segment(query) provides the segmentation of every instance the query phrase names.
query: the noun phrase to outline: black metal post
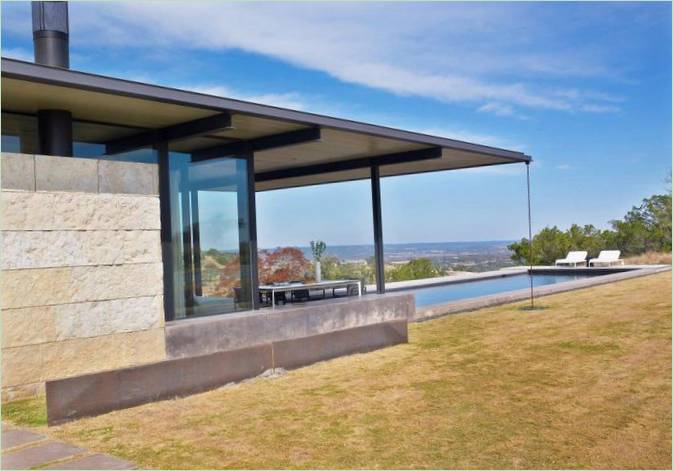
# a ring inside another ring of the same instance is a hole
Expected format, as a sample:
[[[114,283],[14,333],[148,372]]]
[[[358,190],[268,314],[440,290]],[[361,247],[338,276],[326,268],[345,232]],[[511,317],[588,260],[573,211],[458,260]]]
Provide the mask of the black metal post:
[[[257,244],[255,205],[254,166],[253,154],[250,152],[242,156],[236,156],[237,158],[244,157],[246,161],[247,180],[245,185],[237,185],[237,195],[239,226],[239,244],[241,288],[241,298],[250,300],[250,308],[255,309],[259,305],[258,294]]]
[[[159,185],[161,236],[164,294],[164,313],[166,321],[173,320],[175,316],[174,291],[174,258],[172,242],[171,208],[170,193],[169,153],[167,142],[157,143],[156,150],[158,154],[159,170]]]
[[[533,246],[532,233],[531,210],[531,200],[530,181],[530,177],[529,162],[526,162],[527,195],[528,213],[528,223],[529,245],[529,269],[530,291],[530,305],[531,309],[534,309],[534,301],[533,278]]]
[[[181,201],[182,225],[183,251],[184,273],[184,288],[186,315],[194,315],[193,308],[195,305],[195,297],[193,277],[193,268],[191,224],[191,205],[190,205],[188,172],[181,172],[180,179],[180,188],[179,193]]]
[[[380,171],[378,165],[372,165],[371,168],[372,207],[373,213],[373,220],[375,251],[376,281],[377,293],[381,294],[385,293],[385,276],[384,253],[382,219],[380,183]]]
[[[201,261],[200,230],[199,219],[198,190],[192,190],[190,193],[191,199],[193,250],[194,282],[194,291],[196,296],[202,296],[202,284]]]
[[[252,152],[247,155],[247,174],[248,200],[249,240],[250,262],[251,292],[252,290],[252,306],[255,310],[260,307],[259,290],[258,255],[257,237],[256,216],[256,198],[255,177],[254,154]]]
[[[69,156],[73,156],[72,117],[70,111],[58,110],[39,110],[37,114],[38,116],[38,133],[39,139],[38,152],[44,155]]]

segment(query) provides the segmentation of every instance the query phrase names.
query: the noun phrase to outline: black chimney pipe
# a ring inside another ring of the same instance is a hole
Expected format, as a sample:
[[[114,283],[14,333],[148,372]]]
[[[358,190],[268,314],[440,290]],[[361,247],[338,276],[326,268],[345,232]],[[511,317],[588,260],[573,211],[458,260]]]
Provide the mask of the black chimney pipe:
[[[69,37],[68,6],[66,1],[35,1],[31,3],[32,11],[34,54],[36,64],[54,67],[69,68]],[[73,152],[72,125],[72,114],[66,110],[59,110],[47,109],[38,111],[38,152],[47,155],[72,156]]]
[[[66,1],[36,1],[31,4],[32,12],[34,52],[35,63],[56,67],[69,68],[69,40],[68,7]]]

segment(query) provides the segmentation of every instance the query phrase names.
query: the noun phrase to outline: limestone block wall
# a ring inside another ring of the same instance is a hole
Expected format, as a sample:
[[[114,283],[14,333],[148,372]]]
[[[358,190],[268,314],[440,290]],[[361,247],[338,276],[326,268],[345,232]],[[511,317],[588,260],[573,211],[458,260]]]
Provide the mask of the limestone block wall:
[[[2,390],[3,400],[41,393],[47,380],[165,359],[163,295],[157,165],[152,164],[21,154],[1,154],[0,159],[0,304],[2,311]]]

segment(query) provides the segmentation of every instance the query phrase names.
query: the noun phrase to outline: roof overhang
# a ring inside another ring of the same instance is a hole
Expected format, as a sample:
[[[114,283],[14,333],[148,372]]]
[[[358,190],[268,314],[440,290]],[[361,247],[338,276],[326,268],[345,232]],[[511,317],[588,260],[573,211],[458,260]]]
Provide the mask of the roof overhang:
[[[42,109],[63,109],[71,112],[74,119],[118,126],[110,135],[97,137],[109,142],[110,148],[123,149],[138,143],[146,143],[156,136],[176,139],[171,144],[172,149],[202,156],[214,154],[207,149],[223,151],[236,149],[254,152],[257,191],[369,178],[371,164],[380,165],[380,176],[388,176],[504,164],[528,162],[532,159],[523,153],[435,136],[271,106],[41,65],[2,58],[2,110],[33,114]]]

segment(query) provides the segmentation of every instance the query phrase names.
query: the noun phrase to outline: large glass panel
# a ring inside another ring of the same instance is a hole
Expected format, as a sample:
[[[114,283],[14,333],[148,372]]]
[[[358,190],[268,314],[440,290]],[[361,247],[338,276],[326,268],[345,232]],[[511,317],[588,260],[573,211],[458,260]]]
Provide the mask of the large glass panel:
[[[175,319],[252,309],[252,288],[247,162],[245,158],[228,157],[193,163],[189,154],[171,152],[169,156],[170,190],[173,260],[174,271],[173,275]]]

